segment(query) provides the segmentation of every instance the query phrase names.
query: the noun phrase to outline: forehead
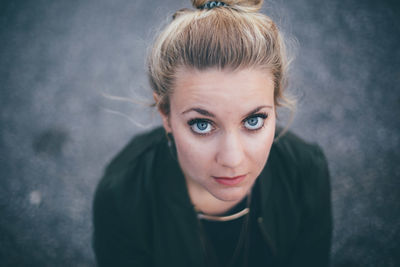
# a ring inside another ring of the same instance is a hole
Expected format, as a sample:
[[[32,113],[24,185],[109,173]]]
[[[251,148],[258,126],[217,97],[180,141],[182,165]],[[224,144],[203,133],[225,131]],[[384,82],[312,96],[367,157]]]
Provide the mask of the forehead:
[[[265,105],[274,106],[274,85],[272,76],[268,71],[260,69],[253,69],[227,70],[211,69],[201,70],[182,68],[176,73],[173,93],[171,96],[171,109],[177,109],[177,111],[184,109],[191,108],[195,106],[208,109],[208,110],[223,109],[233,111],[241,111],[245,112],[257,106]]]

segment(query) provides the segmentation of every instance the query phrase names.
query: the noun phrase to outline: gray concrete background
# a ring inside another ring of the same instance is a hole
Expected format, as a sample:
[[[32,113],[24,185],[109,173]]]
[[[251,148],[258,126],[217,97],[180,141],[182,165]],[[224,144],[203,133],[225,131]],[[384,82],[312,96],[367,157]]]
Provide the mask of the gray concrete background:
[[[91,231],[91,203],[94,190],[106,163],[136,133],[159,124],[158,116],[145,105],[151,99],[145,71],[145,56],[147,48],[160,24],[170,19],[170,15],[177,9],[190,6],[189,0],[137,1],[118,0],[54,1],[37,0],[33,1],[1,1],[0,8],[0,245],[0,266],[95,266],[90,245]],[[263,11],[274,18],[289,38],[297,38],[296,58],[292,70],[291,90],[299,97],[299,108],[292,130],[308,140],[318,142],[325,150],[331,168],[335,228],[332,252],[333,266],[399,266],[400,214],[399,190],[400,182],[400,87],[400,13],[395,1],[277,0],[265,2]],[[104,97],[105,94],[132,98],[135,103],[123,102]]]

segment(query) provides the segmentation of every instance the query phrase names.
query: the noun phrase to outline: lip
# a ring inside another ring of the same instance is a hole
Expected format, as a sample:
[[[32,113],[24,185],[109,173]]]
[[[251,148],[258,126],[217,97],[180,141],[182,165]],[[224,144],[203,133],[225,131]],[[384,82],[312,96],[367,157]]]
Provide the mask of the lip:
[[[233,186],[238,184],[244,180],[246,176],[247,175],[239,175],[241,176],[229,177],[217,177],[213,176],[213,177],[215,180],[217,182],[223,185],[229,186]]]

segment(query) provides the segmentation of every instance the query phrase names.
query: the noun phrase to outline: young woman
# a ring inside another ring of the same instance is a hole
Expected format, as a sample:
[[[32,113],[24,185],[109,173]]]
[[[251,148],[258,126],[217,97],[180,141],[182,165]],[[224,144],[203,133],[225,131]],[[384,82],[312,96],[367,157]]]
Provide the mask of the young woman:
[[[307,143],[294,135],[276,130],[277,107],[291,103],[284,95],[287,63],[283,42],[277,27],[270,18],[258,12],[262,4],[261,0],[233,0],[221,2],[193,0],[194,10],[180,10],[156,41],[148,61],[149,75],[157,107],[163,120],[163,127],[136,137],[112,160],[97,188],[94,201],[94,226],[93,245],[99,266],[328,266],[332,227],[329,176],[326,160],[320,148],[316,145]]]

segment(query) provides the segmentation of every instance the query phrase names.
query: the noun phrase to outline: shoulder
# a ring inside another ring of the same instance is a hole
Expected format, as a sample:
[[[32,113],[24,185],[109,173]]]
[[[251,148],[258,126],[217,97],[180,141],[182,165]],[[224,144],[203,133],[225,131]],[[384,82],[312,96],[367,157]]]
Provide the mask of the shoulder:
[[[93,202],[94,216],[99,211],[106,207],[113,210],[113,212],[122,216],[129,216],[133,211],[138,212],[141,208],[146,206],[151,197],[147,194],[151,187],[151,175],[153,170],[152,166],[156,157],[160,145],[165,137],[165,133],[163,128],[159,127],[148,132],[140,134],[132,138],[130,142],[115,156],[106,167],[104,172],[97,186]]]
[[[150,241],[148,237],[151,233],[151,214],[148,209],[152,202],[151,194],[148,193],[151,187],[151,177],[152,166],[163,137],[163,129],[158,128],[149,132],[138,135],[131,140],[111,161],[106,168],[103,175],[96,189],[92,205],[93,234],[92,243],[98,262],[108,266],[112,263],[121,262],[129,262],[134,265],[142,260],[147,262],[151,249]]]
[[[127,180],[138,179],[138,177],[144,174],[142,170],[137,170],[149,165],[154,160],[157,149],[165,136],[163,128],[159,127],[149,131],[138,135],[132,138],[130,142],[112,159],[105,169],[103,177],[99,184],[103,183],[116,186],[119,183],[126,185]],[[133,175],[133,171],[137,172]]]
[[[278,136],[275,141],[272,147],[272,150],[280,160],[282,160],[291,167],[302,168],[306,167],[310,165],[317,165],[317,166],[326,164],[326,159],[324,154],[321,148],[318,144],[314,143],[308,142],[292,132],[288,131],[279,137],[280,131],[278,129]]]
[[[289,131],[280,136],[280,129],[276,132],[278,136],[273,144],[271,151],[271,161],[274,161],[274,165],[278,165],[279,168],[286,170],[288,177],[299,176],[295,174],[302,174],[302,179],[311,180],[316,177],[313,174],[321,171],[328,172],[328,164],[322,148],[318,144],[305,141],[297,135]]]
[[[271,164],[275,174],[280,178],[275,182],[286,188],[286,192],[290,193],[296,203],[303,206],[308,212],[312,212],[317,207],[317,203],[328,202],[330,197],[330,178],[328,164],[323,151],[320,146],[315,143],[308,142],[291,132],[287,132],[275,141],[271,149],[269,163]]]
[[[127,169],[132,167],[136,161],[147,154],[152,152],[158,145],[161,142],[165,135],[164,128],[158,127],[152,130],[138,135],[132,138],[130,142],[114,157],[108,165],[105,170],[105,174],[115,173],[117,171],[123,171]]]

